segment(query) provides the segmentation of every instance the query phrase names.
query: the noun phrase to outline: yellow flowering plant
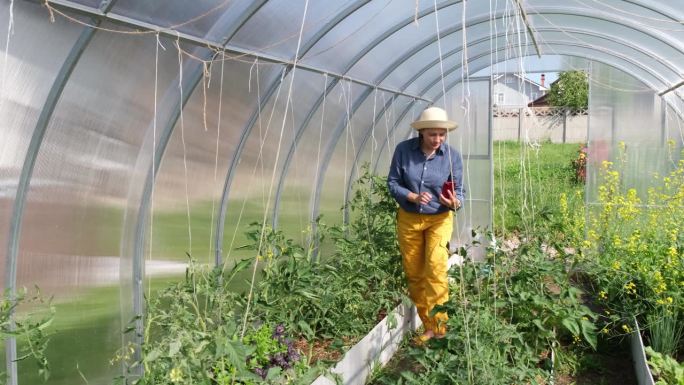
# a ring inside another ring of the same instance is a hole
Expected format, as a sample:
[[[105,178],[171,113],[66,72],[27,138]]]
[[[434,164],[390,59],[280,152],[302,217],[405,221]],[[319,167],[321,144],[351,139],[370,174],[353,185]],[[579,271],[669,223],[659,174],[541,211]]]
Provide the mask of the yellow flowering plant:
[[[583,243],[582,255],[595,281],[595,298],[608,312],[601,317],[606,324],[605,330],[610,330],[612,334],[624,334],[632,331],[629,320],[634,315],[644,322],[649,314],[665,311],[680,315],[684,301],[681,290],[684,279],[683,267],[684,259],[684,220],[684,159],[672,164],[671,171],[664,176],[654,175],[651,186],[645,191],[626,187],[625,177],[622,172],[628,160],[622,147],[616,163],[604,161],[600,169],[600,182],[596,205],[590,205],[587,214],[586,237]]]

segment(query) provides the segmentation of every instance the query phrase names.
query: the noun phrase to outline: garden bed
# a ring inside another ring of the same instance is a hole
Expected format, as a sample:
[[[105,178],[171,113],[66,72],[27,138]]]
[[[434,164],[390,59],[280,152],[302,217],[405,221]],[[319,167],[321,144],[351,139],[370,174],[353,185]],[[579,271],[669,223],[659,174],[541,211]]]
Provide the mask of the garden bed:
[[[422,324],[414,305],[407,303],[403,303],[398,306],[372,329],[366,336],[345,353],[344,357],[330,370],[331,373],[340,377],[345,385],[363,385],[373,370],[388,363],[399,348],[401,343],[405,336],[417,330]],[[322,374],[311,385],[334,385],[335,381]],[[462,260],[459,255],[454,255],[448,260],[449,268]]]

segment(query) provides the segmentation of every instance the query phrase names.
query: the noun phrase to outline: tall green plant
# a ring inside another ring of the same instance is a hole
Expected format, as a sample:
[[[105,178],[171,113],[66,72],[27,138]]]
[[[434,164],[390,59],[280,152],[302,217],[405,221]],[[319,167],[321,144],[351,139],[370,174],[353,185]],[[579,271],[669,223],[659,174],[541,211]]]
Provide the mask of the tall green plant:
[[[327,227],[320,222],[317,227],[322,230],[315,237],[331,237],[335,246],[334,254],[314,263],[311,258],[312,248],[303,246],[285,237],[282,231],[253,222],[246,233],[250,243],[241,247],[255,252],[254,257],[237,263],[230,269],[203,267],[191,259],[184,280],[167,288],[148,299],[144,320],[146,325],[141,358],[137,359],[132,345],[124,348],[115,359],[128,362],[130,369],[144,368],[142,377],[134,380],[136,384],[194,383],[212,385],[233,384],[310,382],[323,369],[319,364],[309,367],[306,360],[294,360],[300,353],[294,351],[285,335],[307,339],[312,347],[314,339],[348,339],[364,334],[377,322],[379,314],[398,303],[403,289],[394,221],[396,205],[390,196],[382,179],[371,175],[365,167],[350,203],[354,220],[346,227]],[[260,272],[257,282],[248,282],[253,292],[251,297],[233,290],[235,277],[254,263]],[[116,380],[122,383],[128,380],[122,377]]]
[[[649,340],[650,344],[655,351],[671,356],[675,356],[677,352],[679,345],[684,335],[684,326],[678,312],[667,309],[657,309],[646,316],[648,322],[647,326],[649,331]]]
[[[19,346],[17,361],[32,360],[36,363],[39,376],[43,381],[47,381],[50,376],[50,368],[46,353],[49,337],[46,331],[54,319],[55,309],[50,300],[45,300],[38,290],[31,295],[25,288],[12,295],[7,290],[0,301],[0,332],[3,342],[9,338],[16,338]],[[0,384],[4,384],[6,380],[6,373],[0,371]],[[29,311],[18,312],[19,308],[27,308]]]
[[[144,319],[145,331],[140,358],[136,358],[134,345],[125,346],[113,361],[125,361],[133,374],[142,366],[143,376],[138,378],[134,376],[116,378],[115,383],[147,385],[168,384],[205,384],[209,385],[256,384],[278,379],[279,383],[291,383],[296,378],[306,377],[312,379],[316,373],[309,371],[307,365],[297,365],[298,355],[293,353],[286,366],[266,366],[265,357],[278,357],[282,360],[287,360],[283,353],[290,353],[287,346],[283,346],[283,339],[276,338],[274,330],[265,324],[250,323],[244,339],[240,339],[240,324],[243,309],[240,305],[241,294],[231,290],[232,281],[239,272],[249,266],[249,259],[238,263],[227,273],[219,267],[210,269],[190,259],[184,280],[164,289],[148,300]]]
[[[618,163],[604,162],[601,169],[601,183],[598,190],[598,205],[590,210],[587,225],[587,238],[584,244],[585,261],[595,281],[596,291],[594,295],[604,308],[605,334],[622,334],[631,332],[631,316],[637,316],[644,325],[648,314],[677,313],[682,314],[684,299],[681,289],[684,285],[684,232],[680,231],[684,228],[684,159],[680,160],[668,175],[654,178],[655,185],[644,194],[635,188],[625,187],[621,169],[631,161],[621,154]],[[647,195],[645,201],[639,197]]]
[[[295,245],[284,237],[280,231],[268,227],[264,228],[265,233],[261,236],[262,226],[253,223],[249,236],[254,242],[246,247],[253,249],[276,250],[277,257],[266,257],[254,297],[254,317],[277,322],[284,322],[289,329],[308,337],[336,338],[349,337],[364,333],[377,322],[379,315],[395,306],[399,301],[403,287],[400,259],[395,231],[396,204],[388,191],[383,178],[372,175],[366,166],[356,183],[354,193],[348,204],[352,214],[352,222],[347,226],[337,226],[329,227],[320,221],[316,227],[320,233],[316,236],[331,239],[334,246],[333,255],[321,257],[319,262],[311,262],[311,249]],[[263,238],[264,245],[257,244]]]
[[[439,340],[431,340],[427,348],[411,348],[410,355],[419,366],[418,372],[402,372],[400,378],[392,377],[377,382],[411,384],[488,384],[533,383],[550,376],[551,351],[562,343],[596,347],[597,334],[594,322],[596,315],[582,303],[580,290],[571,286],[565,259],[549,257],[541,239],[529,239],[515,251],[504,251],[494,244],[488,248],[487,260],[482,263],[468,262],[449,271],[454,283],[450,289],[451,297],[449,301],[434,311],[446,311],[449,315],[446,338]],[[463,255],[467,249],[461,249]]]

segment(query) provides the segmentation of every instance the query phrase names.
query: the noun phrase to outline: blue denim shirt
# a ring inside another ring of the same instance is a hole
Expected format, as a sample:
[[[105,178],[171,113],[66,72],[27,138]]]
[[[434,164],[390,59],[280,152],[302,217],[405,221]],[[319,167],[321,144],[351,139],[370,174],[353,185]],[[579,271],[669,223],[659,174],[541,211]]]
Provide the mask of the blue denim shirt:
[[[456,185],[455,192],[458,199],[463,205],[465,190],[463,186],[463,165],[460,153],[447,144],[442,144],[433,157],[428,159],[421,150],[419,137],[409,139],[398,144],[394,153],[389,172],[387,181],[390,193],[405,211],[426,214],[438,214],[450,210],[439,202],[442,185],[446,182],[451,172]],[[410,191],[419,194],[426,191],[432,195],[432,200],[425,205],[416,204],[406,200]],[[451,159],[452,167],[448,164]]]

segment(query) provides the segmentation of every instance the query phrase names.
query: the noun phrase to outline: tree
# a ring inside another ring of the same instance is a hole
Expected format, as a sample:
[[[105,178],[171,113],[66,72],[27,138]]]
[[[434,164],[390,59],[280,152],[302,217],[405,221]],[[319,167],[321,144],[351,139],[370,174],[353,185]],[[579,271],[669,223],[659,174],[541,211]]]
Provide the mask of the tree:
[[[558,79],[552,83],[548,95],[548,101],[551,106],[564,108],[574,112],[588,108],[588,78],[586,73],[582,71],[567,71],[559,74]]]

